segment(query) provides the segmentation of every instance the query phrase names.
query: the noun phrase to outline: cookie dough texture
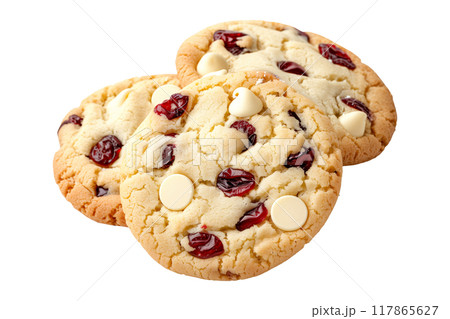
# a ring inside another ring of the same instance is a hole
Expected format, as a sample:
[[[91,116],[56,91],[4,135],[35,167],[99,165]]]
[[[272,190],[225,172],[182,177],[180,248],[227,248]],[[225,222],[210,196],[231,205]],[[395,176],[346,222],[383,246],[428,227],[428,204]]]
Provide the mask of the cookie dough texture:
[[[81,126],[69,124],[62,125],[58,133],[60,148],[55,154],[53,163],[55,179],[62,193],[75,208],[91,219],[98,222],[113,225],[126,226],[125,220],[119,194],[119,187],[120,179],[119,166],[122,156],[109,167],[102,167],[90,160],[88,156],[92,147],[104,136],[112,134],[119,138],[124,145],[151,109],[151,100],[152,94],[159,86],[167,84],[179,85],[175,75],[158,75],[133,78],[104,88],[91,95],[82,101],[80,106],[69,112],[65,119],[74,113],[84,119]],[[108,190],[108,194],[97,198],[97,187],[102,187]]]
[[[235,73],[227,75],[203,78],[182,89],[182,94],[190,96],[186,113],[179,118],[170,121],[151,112],[138,129],[132,143],[128,143],[123,150],[121,196],[128,226],[136,238],[151,256],[163,266],[177,273],[213,280],[233,280],[247,278],[258,275],[278,265],[303,248],[320,229],[327,219],[338,197],[342,170],[342,159],[336,136],[329,119],[306,98],[271,76],[252,73]],[[276,227],[270,217],[270,209],[275,199],[286,195],[297,196],[303,200],[308,209],[308,219],[301,229],[293,231],[284,231]],[[194,193],[190,204],[182,210],[173,211],[163,205],[158,196],[158,191],[163,181],[172,174],[181,174],[189,178],[194,184]],[[227,167],[242,169],[255,175],[256,187],[244,197],[227,197],[216,186],[216,180],[219,173]],[[187,234],[206,231],[217,236],[223,242],[224,254],[207,259],[200,259],[189,254],[192,249],[189,245]],[[263,102],[263,108],[258,114],[245,118],[237,118],[228,112],[229,105],[233,99],[233,91],[241,86],[250,90]],[[176,145],[175,159],[172,165],[165,169],[155,169],[147,153],[158,136],[177,133],[172,142]],[[239,232],[235,226],[241,216],[247,211],[255,207],[259,202],[264,202],[269,214],[264,222]],[[306,173],[299,167],[286,168],[284,164],[288,155],[300,151],[303,146],[312,146],[316,155],[313,165]],[[229,126],[237,120],[246,120],[256,128],[257,143],[246,150],[244,144],[247,135]],[[289,110],[296,111],[307,131],[299,130],[297,120],[288,114]],[[231,144],[237,139],[236,148]]]
[[[316,34],[308,32],[309,42],[292,27],[277,23],[261,21],[233,21],[212,26],[196,34],[185,41],[179,49],[176,62],[178,74],[182,85],[186,85],[198,79],[200,75],[197,71],[197,64],[206,53],[220,54],[226,60],[229,72],[260,70],[272,73],[315,102],[330,118],[337,133],[343,155],[344,165],[358,164],[374,158],[381,153],[388,144],[394,132],[397,118],[395,108],[391,94],[376,73],[361,61],[356,55],[342,47],[336,45],[346,52],[356,66],[355,70],[350,70],[345,67],[334,64],[322,56],[317,48],[320,43],[333,44],[330,40]],[[341,124],[338,118],[342,115],[355,110],[345,105],[339,98],[349,96],[359,100],[366,104],[374,116],[374,122],[366,121],[366,127],[363,136],[359,137],[352,136]],[[250,36],[241,38],[239,45],[246,48],[250,52],[238,55],[233,55],[226,50],[221,40],[213,41],[213,35],[216,30],[228,30],[244,32]],[[306,70],[308,76],[301,76],[281,71],[277,66],[276,62],[285,60],[296,62]]]

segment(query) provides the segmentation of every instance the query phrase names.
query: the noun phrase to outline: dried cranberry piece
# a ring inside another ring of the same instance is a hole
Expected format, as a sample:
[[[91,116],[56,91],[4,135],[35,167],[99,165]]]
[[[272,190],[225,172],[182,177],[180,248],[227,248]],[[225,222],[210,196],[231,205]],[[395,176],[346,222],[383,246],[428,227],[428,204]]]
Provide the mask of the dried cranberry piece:
[[[305,37],[308,42],[310,41],[309,35],[306,33],[298,29],[294,28],[300,36]]]
[[[63,126],[67,124],[72,124],[80,126],[82,125],[83,118],[75,114],[73,114],[69,116],[67,120],[63,121],[58,129],[58,133],[62,126]]]
[[[234,122],[230,127],[235,129],[243,133],[247,134],[247,137],[249,141],[250,147],[256,144],[257,139],[257,135],[255,134],[256,130],[254,126],[244,120],[241,120]]]
[[[168,133],[170,134],[166,134],[166,136],[175,137],[179,134],[176,133]]]
[[[101,197],[107,195],[108,193],[108,188],[105,188],[101,186],[97,186],[96,191],[96,195],[97,197]]]
[[[240,37],[248,36],[245,34],[246,33],[227,30],[216,30],[213,36],[214,41],[221,40],[224,42],[224,45],[227,50],[234,55],[238,55],[244,52],[246,49],[241,47],[237,45],[237,40],[238,42]]]
[[[97,164],[101,166],[107,166],[113,163],[118,159],[120,151],[123,146],[121,142],[115,135],[109,135],[102,138],[97,144],[93,146],[90,152],[89,158]]]
[[[332,61],[332,63],[346,67],[351,70],[355,69],[356,65],[352,62],[351,58],[343,50],[332,44],[319,44],[319,52],[321,53],[323,57]]]
[[[298,167],[302,168],[305,173],[309,170],[312,165],[315,155],[314,156],[314,151],[312,148],[308,148],[298,153],[289,155],[285,164],[285,167],[289,168],[290,167]]]
[[[169,144],[167,145],[166,145],[162,152],[162,164],[161,168],[166,168],[170,167],[173,163],[175,159],[174,149],[177,147],[173,144]]]
[[[189,97],[185,95],[178,93],[174,93],[170,98],[155,106],[154,112],[159,115],[164,115],[170,120],[177,118],[184,114],[189,100]]]
[[[278,61],[277,64],[280,70],[285,71],[283,72],[291,73],[299,75],[308,76],[307,72],[305,71],[303,67],[296,63],[291,61]]]
[[[262,222],[266,217],[268,215],[268,211],[264,204],[265,203],[259,203],[258,206],[248,211],[241,217],[236,225],[237,230],[242,231]]]
[[[243,196],[250,192],[255,186],[255,180],[253,174],[240,169],[227,168],[221,172],[218,176],[217,180],[216,185],[227,197],[238,196]]]
[[[348,106],[360,111],[364,112],[367,116],[367,118],[371,121],[373,121],[373,116],[371,112],[367,106],[362,102],[354,98],[348,97],[343,97],[345,98],[341,98],[341,101]]]
[[[304,131],[306,131],[306,127],[303,125],[301,120],[297,114],[297,113],[291,110],[288,111],[289,116],[293,117],[298,121],[300,129]]]
[[[218,237],[212,234],[204,232],[193,233],[188,235],[189,245],[195,249],[189,252],[192,256],[203,259],[211,258],[220,255],[224,252],[224,248],[222,243]]]

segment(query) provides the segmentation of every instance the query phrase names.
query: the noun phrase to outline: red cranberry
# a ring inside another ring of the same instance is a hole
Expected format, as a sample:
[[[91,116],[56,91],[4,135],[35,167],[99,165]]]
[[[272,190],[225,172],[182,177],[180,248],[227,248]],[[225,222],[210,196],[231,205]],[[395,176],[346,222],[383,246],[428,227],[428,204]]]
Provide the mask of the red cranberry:
[[[312,148],[308,148],[298,153],[289,155],[285,164],[285,167],[289,168],[290,167],[299,167],[303,169],[305,173],[310,169],[314,160],[314,151]]]
[[[247,134],[247,137],[249,141],[250,147],[256,144],[257,139],[257,135],[255,134],[256,130],[254,126],[244,120],[240,120],[233,123],[230,127],[235,129],[243,133]]]
[[[168,133],[170,134],[166,134],[166,136],[175,137],[179,134],[176,133]]]
[[[237,45],[237,43],[241,37],[248,36],[245,34],[246,33],[227,30],[218,30],[214,33],[213,37],[214,41],[221,40],[224,42],[225,47],[228,51],[234,55],[238,55],[247,50]]]
[[[166,145],[162,152],[162,164],[161,168],[166,168],[170,167],[173,163],[175,159],[174,149],[177,147],[173,144],[169,144],[167,145]]]
[[[243,196],[250,192],[255,186],[255,180],[253,174],[240,169],[227,168],[221,172],[218,176],[217,180],[216,185],[227,197],[238,196]]]
[[[72,124],[80,126],[82,125],[83,118],[75,114],[73,114],[69,116],[67,120],[63,121],[58,129],[58,133],[62,126],[63,126],[67,124]]]
[[[107,195],[108,193],[108,189],[101,186],[97,186],[96,191],[96,195],[97,197],[101,197]]]
[[[371,112],[367,106],[362,102],[354,98],[348,97],[343,97],[345,98],[341,98],[341,101],[348,106],[360,111],[364,112],[367,116],[370,121],[373,121],[373,116]]]
[[[295,28],[294,28],[297,32],[299,36],[305,37],[308,42],[310,41],[309,35],[306,33],[302,31]]]
[[[198,258],[205,259],[220,255],[224,252],[224,248],[222,243],[218,237],[212,234],[204,232],[200,232],[196,233],[188,234],[189,245],[195,250],[188,252],[193,256]]]
[[[283,72],[291,73],[299,75],[308,76],[308,75],[304,69],[303,67],[296,63],[291,61],[278,61],[277,64],[280,70],[285,71]]]
[[[104,137],[95,145],[91,149],[89,158],[97,164],[101,166],[107,166],[113,163],[118,159],[120,151],[123,146],[121,142],[115,135],[109,135]]]
[[[332,63],[346,67],[351,70],[355,69],[356,65],[352,62],[351,58],[343,50],[332,44],[319,44],[319,51],[322,55],[323,57],[332,61]]]
[[[241,217],[236,225],[237,230],[242,231],[262,222],[266,217],[268,213],[268,211],[264,204],[265,203],[259,203],[258,206],[248,211]]]
[[[189,97],[185,95],[178,93],[174,93],[170,98],[155,106],[154,111],[157,114],[161,116],[164,115],[170,120],[177,118],[184,114],[188,103]]]
[[[298,121],[300,129],[304,131],[306,131],[306,127],[302,124],[301,120],[298,115],[294,111],[290,110],[288,112],[289,116],[293,117]]]

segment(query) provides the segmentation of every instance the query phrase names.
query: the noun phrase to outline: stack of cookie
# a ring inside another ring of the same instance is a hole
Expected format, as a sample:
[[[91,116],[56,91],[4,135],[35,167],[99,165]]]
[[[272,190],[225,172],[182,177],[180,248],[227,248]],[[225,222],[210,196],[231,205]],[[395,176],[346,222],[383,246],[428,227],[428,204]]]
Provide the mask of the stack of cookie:
[[[248,278],[263,273],[291,257],[315,236],[327,219],[338,199],[343,165],[357,164],[374,158],[382,152],[392,137],[396,122],[396,113],[391,94],[379,77],[354,54],[321,36],[276,23],[260,21],[235,21],[212,26],[187,39],[179,49],[176,64],[178,74],[148,76],[130,79],[102,89],[87,97],[80,106],[67,114],[58,131],[61,148],[54,157],[54,175],[62,193],[74,207],[92,220],[113,225],[128,226],[136,238],[152,257],[165,267],[179,273],[206,279],[227,280]]]

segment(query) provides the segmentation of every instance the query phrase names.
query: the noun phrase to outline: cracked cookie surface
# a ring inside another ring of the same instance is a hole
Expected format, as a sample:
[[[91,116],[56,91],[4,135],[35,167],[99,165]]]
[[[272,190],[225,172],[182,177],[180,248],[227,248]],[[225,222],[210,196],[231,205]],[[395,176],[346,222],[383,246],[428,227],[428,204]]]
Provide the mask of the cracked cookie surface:
[[[300,31],[292,27],[277,23],[261,21],[232,21],[209,27],[186,40],[179,49],[176,60],[178,75],[182,84],[186,85],[199,78],[209,71],[216,72],[232,72],[260,70],[272,73],[301,93],[308,97],[330,117],[337,134],[345,165],[357,164],[374,158],[382,152],[389,142],[394,132],[397,118],[394,104],[391,94],[376,73],[351,52],[337,45],[332,45],[332,41],[313,33]],[[344,103],[345,98],[352,98],[367,106],[367,110],[363,110],[354,103]]]
[[[94,93],[82,101],[81,105],[70,112],[62,123],[58,131],[60,148],[55,154],[53,163],[55,179],[62,193],[74,207],[92,220],[102,223],[114,225],[126,226],[125,220],[119,194],[121,149],[151,109],[151,103],[152,95],[158,87],[166,84],[179,85],[175,75],[160,75],[132,78],[104,88]]]
[[[200,79],[181,90],[181,95],[186,96],[188,101],[181,116],[171,119],[152,110],[124,148],[121,166],[121,197],[128,226],[136,238],[152,257],[163,266],[175,272],[205,279],[220,280],[244,279],[261,274],[286,260],[304,247],[325,223],[338,197],[342,171],[342,159],[336,136],[329,118],[309,100],[273,77],[264,73],[245,72]],[[168,145],[173,145],[170,157],[166,150]],[[232,115],[237,110],[241,116]]]

